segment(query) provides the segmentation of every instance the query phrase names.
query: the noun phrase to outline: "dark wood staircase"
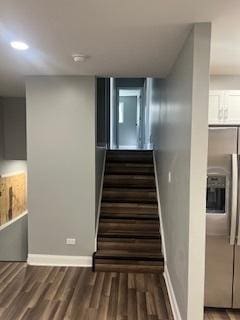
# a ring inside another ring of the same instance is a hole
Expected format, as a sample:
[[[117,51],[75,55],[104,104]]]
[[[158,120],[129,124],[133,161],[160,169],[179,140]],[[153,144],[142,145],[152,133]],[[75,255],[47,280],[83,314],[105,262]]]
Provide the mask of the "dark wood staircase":
[[[97,250],[93,258],[93,269],[97,271],[138,272],[162,272],[164,263],[161,251],[161,241],[159,220],[152,151],[132,151],[116,150],[107,152],[101,207],[97,241]]]

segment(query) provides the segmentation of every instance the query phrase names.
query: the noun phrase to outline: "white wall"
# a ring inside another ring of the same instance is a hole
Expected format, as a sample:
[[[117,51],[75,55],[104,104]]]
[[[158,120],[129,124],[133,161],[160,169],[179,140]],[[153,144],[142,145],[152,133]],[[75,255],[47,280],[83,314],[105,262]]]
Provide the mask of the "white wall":
[[[63,255],[72,256],[90,256],[94,251],[95,219],[96,200],[95,195],[95,105],[95,77],[49,76],[27,77],[26,87],[27,109],[27,129],[28,141],[27,145],[28,155],[29,199],[29,254]],[[76,246],[66,245],[66,238],[76,238]]]
[[[204,274],[205,246],[205,192],[207,161],[207,128],[209,77],[210,38],[210,24],[196,24],[189,35],[169,75],[166,80],[153,81],[152,87],[154,96],[151,108],[151,133],[155,152],[160,193],[162,218],[166,248],[166,269],[165,273],[174,293],[176,300],[176,315],[179,311],[179,318],[183,320],[203,320]],[[169,173],[171,173],[171,181],[169,184]]]
[[[210,78],[210,89],[213,90],[240,90],[240,76],[232,75],[212,75]]]

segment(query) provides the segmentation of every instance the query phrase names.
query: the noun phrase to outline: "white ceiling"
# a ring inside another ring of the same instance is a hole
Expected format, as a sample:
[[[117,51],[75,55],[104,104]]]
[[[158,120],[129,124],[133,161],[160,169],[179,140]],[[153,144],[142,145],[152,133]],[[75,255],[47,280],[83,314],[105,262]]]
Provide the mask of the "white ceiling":
[[[213,25],[212,44],[211,70],[212,74],[240,74],[240,0],[234,0],[123,0],[21,0],[1,0],[0,5],[0,96],[24,95],[24,75],[35,74],[73,74],[115,76],[149,76],[164,77],[169,71],[184,41],[192,23],[212,21]],[[9,41],[19,39],[26,41],[30,46],[30,50],[23,52],[14,51],[9,45]],[[71,57],[75,53],[83,53],[92,57],[85,62],[78,64],[74,63]]]

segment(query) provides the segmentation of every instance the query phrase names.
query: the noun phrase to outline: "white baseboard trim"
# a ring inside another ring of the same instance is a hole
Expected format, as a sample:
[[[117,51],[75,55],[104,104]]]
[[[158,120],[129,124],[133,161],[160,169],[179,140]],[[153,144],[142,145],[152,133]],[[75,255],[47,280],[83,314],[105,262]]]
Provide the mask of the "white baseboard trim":
[[[154,169],[155,176],[156,188],[157,194],[158,208],[160,224],[161,243],[162,247],[162,251],[165,263],[166,265],[167,261],[166,251],[165,240],[164,231],[162,219],[161,204],[160,197],[159,184],[157,170],[156,164],[155,151],[153,151],[153,155]]]
[[[173,288],[172,284],[168,270],[167,265],[165,265],[164,270],[163,276],[164,276],[165,281],[169,297],[170,303],[171,306],[174,319],[175,320],[182,320],[181,316],[177,302]]]
[[[29,253],[27,262],[29,265],[44,266],[63,266],[72,267],[70,266],[79,267],[91,267],[92,265],[92,257],[90,256],[73,256],[53,255],[32,254],[30,254]]]
[[[102,195],[103,190],[104,176],[105,171],[106,155],[106,151],[107,153],[106,149],[105,152],[103,162],[102,174],[101,179],[100,192],[99,197],[98,208],[96,220],[95,235],[95,252],[97,249],[97,238],[99,223],[100,213],[101,209]]]

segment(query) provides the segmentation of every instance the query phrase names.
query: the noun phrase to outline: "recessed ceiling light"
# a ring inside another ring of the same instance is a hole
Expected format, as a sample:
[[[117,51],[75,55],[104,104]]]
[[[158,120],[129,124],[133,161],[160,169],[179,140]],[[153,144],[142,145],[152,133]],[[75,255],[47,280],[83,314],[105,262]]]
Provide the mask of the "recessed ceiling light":
[[[82,62],[86,61],[89,57],[89,56],[82,54],[74,54],[72,55],[74,62]]]
[[[26,50],[30,47],[25,43],[20,41],[13,41],[10,43],[12,47],[13,48],[17,50]]]

